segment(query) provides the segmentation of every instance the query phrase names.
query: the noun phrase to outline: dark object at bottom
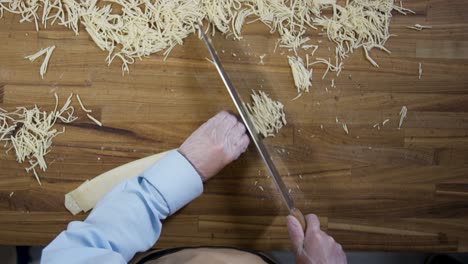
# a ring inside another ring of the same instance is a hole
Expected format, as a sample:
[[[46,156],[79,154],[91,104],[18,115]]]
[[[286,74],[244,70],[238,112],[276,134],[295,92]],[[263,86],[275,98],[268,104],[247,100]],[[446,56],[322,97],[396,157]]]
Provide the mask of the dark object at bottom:
[[[436,254],[438,255],[433,255],[427,258],[427,259],[425,262],[425,264],[462,264],[464,263],[460,261],[455,258],[448,255],[442,254]]]

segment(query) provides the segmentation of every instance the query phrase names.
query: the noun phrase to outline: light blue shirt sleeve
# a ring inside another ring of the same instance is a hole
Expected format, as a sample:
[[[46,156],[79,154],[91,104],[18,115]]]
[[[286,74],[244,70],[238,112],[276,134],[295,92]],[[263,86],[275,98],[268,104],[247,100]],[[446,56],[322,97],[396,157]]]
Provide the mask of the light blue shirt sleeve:
[[[162,225],[161,221],[178,210],[197,197],[203,192],[203,185],[200,176],[190,163],[179,152],[174,150],[168,153],[160,160],[141,175],[125,181],[113,188],[95,207],[85,221],[75,221],[70,223],[65,231],[61,232],[43,251],[41,263],[126,263],[138,252],[143,252],[152,247],[160,236]]]

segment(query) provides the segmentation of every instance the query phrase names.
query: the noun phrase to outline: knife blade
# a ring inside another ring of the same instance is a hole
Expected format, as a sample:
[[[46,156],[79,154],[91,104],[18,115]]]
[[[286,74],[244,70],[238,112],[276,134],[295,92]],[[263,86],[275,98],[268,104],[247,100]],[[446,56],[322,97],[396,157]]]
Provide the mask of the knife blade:
[[[255,128],[252,121],[243,104],[238,92],[234,87],[228,75],[225,71],[220,60],[206,35],[202,29],[201,24],[198,24],[200,33],[205,44],[209,52],[214,64],[236,107],[246,128],[264,163],[275,184],[281,195],[282,199],[290,214],[297,218],[305,230],[305,222],[304,217],[300,211],[295,208],[294,201],[290,195],[269,154],[263,142]]]

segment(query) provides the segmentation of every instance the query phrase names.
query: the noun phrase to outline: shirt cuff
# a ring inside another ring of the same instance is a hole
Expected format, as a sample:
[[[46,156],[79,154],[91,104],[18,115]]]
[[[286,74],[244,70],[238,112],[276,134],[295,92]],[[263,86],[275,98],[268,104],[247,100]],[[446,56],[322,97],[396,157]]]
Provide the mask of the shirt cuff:
[[[176,150],[174,150],[169,152],[155,164],[143,173],[143,177],[151,183],[159,192],[167,203],[170,211],[170,216],[174,213],[194,199],[198,197],[203,191],[203,184],[200,176],[190,162]]]

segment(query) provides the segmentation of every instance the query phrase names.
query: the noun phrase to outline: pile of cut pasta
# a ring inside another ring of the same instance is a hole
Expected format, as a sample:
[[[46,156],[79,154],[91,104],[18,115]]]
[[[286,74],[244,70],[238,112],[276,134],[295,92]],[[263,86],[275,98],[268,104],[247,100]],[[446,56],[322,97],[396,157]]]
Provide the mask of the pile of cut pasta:
[[[366,57],[372,65],[379,67],[370,55],[370,51],[375,48],[390,53],[384,46],[390,36],[389,26],[393,10],[405,15],[413,12],[390,0],[353,0],[343,6],[336,3],[337,0],[162,0],[23,0],[1,0],[0,5],[0,16],[5,12],[19,14],[22,22],[33,22],[37,31],[57,22],[79,34],[79,25],[82,24],[97,46],[108,53],[106,60],[110,65],[115,59],[121,60],[123,73],[129,72],[129,65],[142,58],[158,52],[168,56],[175,46],[182,45],[185,38],[198,30],[198,22],[207,21],[206,30],[213,34],[217,31],[237,39],[242,39],[242,26],[259,20],[273,33],[277,32],[279,36],[277,46],[293,51],[296,57],[293,63],[289,60],[293,73],[295,68],[300,68],[301,61],[297,58],[299,50],[310,51],[312,58],[319,45],[307,36],[309,30],[323,30],[331,41],[336,44],[335,55],[331,54],[329,58],[314,58],[311,63],[307,62],[306,69],[316,64],[326,64],[327,72],[333,71],[339,74],[343,68],[343,62],[355,49],[362,48]],[[294,74],[295,84],[299,94],[306,93],[311,85],[309,74]],[[331,11],[331,15],[323,15],[324,10]]]
[[[261,91],[252,91],[251,98],[253,103],[244,105],[258,133],[264,137],[273,136],[285,125],[287,124],[285,114],[283,109],[284,105],[281,103],[270,98],[265,92]]]
[[[40,177],[37,171],[37,167],[44,172],[47,168],[47,164],[45,157],[50,151],[53,139],[57,136],[65,132],[65,127],[60,130],[56,130],[55,126],[59,120],[65,124],[71,123],[78,119],[74,114],[76,109],[71,105],[73,94],[69,96],[63,106],[59,110],[58,105],[59,97],[55,94],[56,101],[54,110],[49,112],[43,111],[36,105],[31,108],[17,107],[15,111],[10,112],[4,109],[0,108],[0,140],[5,142],[4,146],[7,153],[13,149],[18,163],[22,163],[26,161],[28,164],[25,170],[33,173],[38,183],[41,185]],[[77,96],[82,109],[87,111],[87,116],[98,125],[103,125],[88,113],[92,110],[88,110],[84,107],[78,95]]]

